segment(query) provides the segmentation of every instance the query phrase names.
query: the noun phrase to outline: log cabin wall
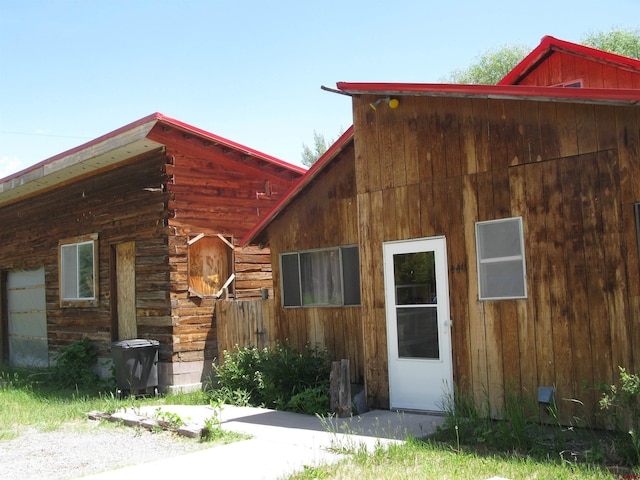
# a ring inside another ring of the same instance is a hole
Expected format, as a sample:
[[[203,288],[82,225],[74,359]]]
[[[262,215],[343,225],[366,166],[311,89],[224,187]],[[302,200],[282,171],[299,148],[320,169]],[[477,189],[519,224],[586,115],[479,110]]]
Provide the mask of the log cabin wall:
[[[540,62],[529,74],[517,83],[521,85],[550,86],[581,79],[583,88],[605,88],[640,89],[640,75],[637,71],[623,69],[618,65],[614,66],[599,62],[595,62],[591,59],[559,51],[555,51]]]
[[[173,323],[173,349],[170,367],[174,378],[181,377],[180,385],[195,385],[205,380],[218,353],[215,313],[215,295],[200,296],[189,291],[189,241],[201,234],[214,237],[221,235],[217,263],[227,248],[228,256],[224,273],[216,272],[215,290],[221,288],[232,272],[237,276],[229,288],[232,298],[261,298],[263,288],[273,291],[269,250],[254,247],[238,248],[237,242],[275,203],[290,187],[300,174],[295,175],[280,167],[274,167],[266,163],[259,165],[246,161],[244,155],[172,129],[156,129],[148,137],[167,145],[167,190],[170,194],[169,207],[169,223],[172,233],[169,239],[170,292]]]
[[[455,382],[461,389],[473,392],[481,402],[487,393],[492,404],[500,407],[505,389],[535,395],[539,385],[556,386],[558,399],[574,398],[584,402],[585,408],[575,412],[571,401],[558,405],[565,421],[575,413],[589,418],[596,407],[594,392],[582,386],[615,381],[618,365],[632,370],[640,366],[640,281],[634,203],[640,200],[640,117],[638,108],[511,100],[403,96],[397,109],[368,107],[374,96],[354,97],[355,150],[365,368],[369,405],[388,408],[387,350],[382,251],[384,241],[445,235],[447,246]],[[527,300],[479,301],[474,225],[478,221],[518,216],[523,218],[528,291]],[[300,236],[299,228],[289,230]]]
[[[281,295],[280,253],[326,247],[333,247],[358,244],[357,214],[355,196],[355,173],[353,144],[345,148],[305,190],[305,194],[287,207],[269,226],[269,238],[272,255],[276,330],[275,338],[289,341],[298,348],[302,348],[308,342],[326,347],[333,360],[349,358],[353,383],[364,383],[364,354],[361,310],[359,306],[339,307],[314,307],[284,308]]]
[[[128,164],[8,205],[0,208],[0,270],[6,271],[44,266],[49,353],[54,355],[60,348],[86,336],[95,342],[100,357],[110,357],[111,340],[117,340],[112,326],[110,260],[112,245],[127,241],[135,241],[136,299],[137,332],[140,337],[157,339],[161,342],[160,359],[167,362],[171,355],[172,332],[169,293],[169,269],[167,253],[167,194],[163,192],[165,156],[158,151],[143,157],[132,159]],[[58,240],[94,233],[98,233],[98,304],[94,307],[83,308],[75,307],[61,308],[58,284]]]

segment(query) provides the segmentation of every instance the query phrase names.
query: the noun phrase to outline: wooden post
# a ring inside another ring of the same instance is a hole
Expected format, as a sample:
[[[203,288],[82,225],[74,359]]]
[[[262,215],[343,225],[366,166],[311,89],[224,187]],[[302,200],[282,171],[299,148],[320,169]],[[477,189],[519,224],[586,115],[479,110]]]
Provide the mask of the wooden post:
[[[348,359],[343,359],[339,361],[332,362],[330,377],[330,404],[331,412],[337,414],[338,417],[343,418],[351,415],[351,395],[350,368]]]

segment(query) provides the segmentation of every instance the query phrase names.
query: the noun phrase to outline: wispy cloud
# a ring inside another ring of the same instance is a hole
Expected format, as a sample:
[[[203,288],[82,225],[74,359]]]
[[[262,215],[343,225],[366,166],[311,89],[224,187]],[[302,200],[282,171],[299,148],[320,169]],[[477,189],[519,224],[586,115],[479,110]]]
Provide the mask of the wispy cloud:
[[[12,158],[5,156],[0,158],[0,178],[3,178],[23,169],[27,166],[25,163],[18,158]]]

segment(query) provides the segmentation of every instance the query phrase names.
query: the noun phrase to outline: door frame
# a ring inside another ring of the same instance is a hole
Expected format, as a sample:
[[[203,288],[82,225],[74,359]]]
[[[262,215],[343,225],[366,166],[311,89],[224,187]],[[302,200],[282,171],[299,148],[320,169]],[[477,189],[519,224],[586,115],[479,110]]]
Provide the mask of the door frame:
[[[435,236],[383,242],[383,265],[385,292],[385,320],[387,336],[388,373],[389,389],[389,401],[391,410],[444,411],[446,404],[438,409],[417,407],[395,398],[394,386],[395,382],[392,376],[396,370],[396,366],[391,363],[396,362],[407,364],[411,362],[424,365],[426,368],[439,362],[442,373],[442,384],[438,386],[438,392],[446,402],[453,401],[453,348],[448,275],[448,262],[445,236]],[[439,360],[423,359],[400,359],[397,354],[392,358],[392,348],[397,352],[397,323],[393,335],[391,322],[397,322],[396,311],[395,282],[393,268],[393,255],[401,253],[414,253],[432,250],[435,254],[435,262],[437,293],[438,300],[437,304],[439,348]],[[391,344],[395,341],[395,347]]]

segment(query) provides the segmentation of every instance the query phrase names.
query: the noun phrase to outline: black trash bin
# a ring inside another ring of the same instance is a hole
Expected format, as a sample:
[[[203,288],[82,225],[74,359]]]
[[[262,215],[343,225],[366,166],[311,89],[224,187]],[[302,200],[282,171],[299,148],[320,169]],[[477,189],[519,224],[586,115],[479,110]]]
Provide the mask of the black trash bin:
[[[132,339],[112,342],[112,359],[115,367],[116,383],[119,395],[123,397],[130,395],[157,395],[158,377],[158,356],[159,342],[155,340],[141,339]]]

